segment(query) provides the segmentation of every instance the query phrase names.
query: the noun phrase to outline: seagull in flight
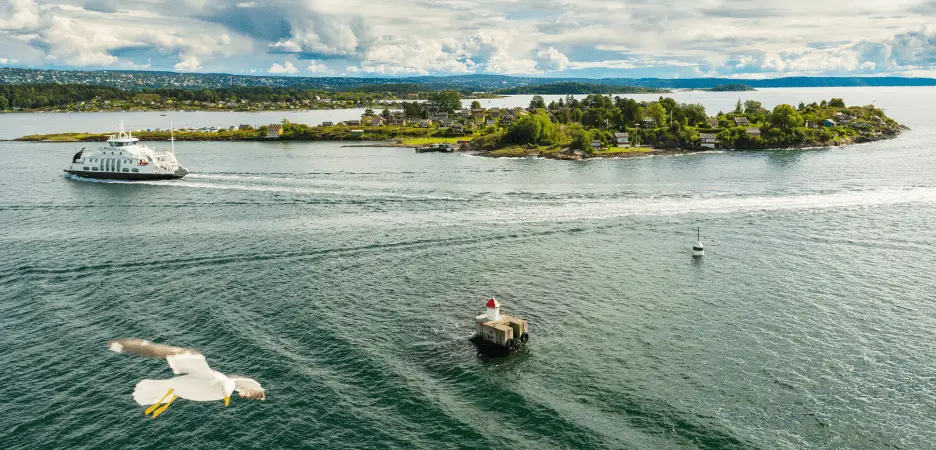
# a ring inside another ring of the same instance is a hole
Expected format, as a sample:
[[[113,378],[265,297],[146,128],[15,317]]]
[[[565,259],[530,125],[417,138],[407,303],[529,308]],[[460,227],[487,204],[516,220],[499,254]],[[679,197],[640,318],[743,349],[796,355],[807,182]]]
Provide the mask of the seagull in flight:
[[[164,413],[176,398],[182,398],[194,401],[216,401],[223,400],[226,407],[229,403],[230,395],[236,390],[241,398],[265,401],[265,391],[257,381],[241,376],[226,375],[211,369],[208,365],[204,356],[196,350],[154,343],[140,339],[119,339],[108,341],[108,348],[112,351],[166,359],[170,367],[176,375],[182,375],[173,378],[161,380],[142,379],[136,386],[133,393],[134,400],[141,405],[153,405],[145,410],[145,415],[152,414],[153,419]]]

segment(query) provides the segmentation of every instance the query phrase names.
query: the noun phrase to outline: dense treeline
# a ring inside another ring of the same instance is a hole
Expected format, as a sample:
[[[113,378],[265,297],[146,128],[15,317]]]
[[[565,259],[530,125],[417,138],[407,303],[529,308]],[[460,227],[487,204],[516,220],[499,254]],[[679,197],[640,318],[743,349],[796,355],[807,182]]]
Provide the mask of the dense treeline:
[[[757,90],[748,85],[737,83],[730,84],[721,84],[706,90],[716,92],[725,92],[748,91],[752,91]]]
[[[617,86],[577,82],[559,82],[555,83],[506,88],[493,91],[495,94],[512,95],[528,95],[532,94],[549,95],[561,95],[572,94],[576,95],[595,94],[609,94],[648,93],[653,93],[670,92],[663,89],[629,86]]]
[[[165,103],[192,101],[212,103],[221,101],[228,102],[238,102],[244,100],[251,103],[275,102],[317,101],[324,99],[339,101],[370,102],[380,100],[398,98],[407,94],[424,92],[422,85],[400,83],[362,86],[346,91],[335,92],[295,88],[263,87],[239,87],[220,89],[149,88],[137,90],[124,90],[112,87],[78,84],[48,84],[0,85],[0,111],[16,108],[25,109],[60,108],[84,102],[99,101],[109,101]]]

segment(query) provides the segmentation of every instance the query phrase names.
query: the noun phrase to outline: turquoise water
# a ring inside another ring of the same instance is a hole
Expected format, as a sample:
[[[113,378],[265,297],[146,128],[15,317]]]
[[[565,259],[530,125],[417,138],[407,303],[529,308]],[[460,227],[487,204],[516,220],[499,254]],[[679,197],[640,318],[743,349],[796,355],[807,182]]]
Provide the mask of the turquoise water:
[[[934,231],[936,208],[936,128],[918,91],[876,95],[890,115],[914,128],[899,139],[848,148],[573,162],[527,159],[489,159],[458,154],[420,154],[393,148],[343,148],[331,143],[180,143],[179,159],[194,172],[181,181],[144,183],[94,182],[67,178],[60,170],[75,151],[74,144],[0,143],[0,402],[0,433],[4,448],[294,447],[339,448],[930,448],[936,440]],[[230,405],[177,401],[158,419],[147,419],[129,395],[138,379],[172,377],[165,362],[109,353],[104,343],[114,337],[139,337],[200,349],[217,371],[254,376],[268,389],[266,403],[233,398]],[[480,358],[469,341],[474,317],[491,294],[532,325],[532,338],[527,349],[507,359]],[[698,225],[708,254],[699,262],[689,258]]]

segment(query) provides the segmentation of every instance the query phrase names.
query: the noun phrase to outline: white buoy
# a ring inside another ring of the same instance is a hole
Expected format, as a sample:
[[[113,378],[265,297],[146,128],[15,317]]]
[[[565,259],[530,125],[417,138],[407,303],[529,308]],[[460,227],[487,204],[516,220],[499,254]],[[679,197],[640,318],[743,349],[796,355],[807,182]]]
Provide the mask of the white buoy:
[[[700,228],[697,228],[698,239],[696,244],[694,244],[692,251],[692,257],[700,257],[704,256],[704,247],[701,241]]]

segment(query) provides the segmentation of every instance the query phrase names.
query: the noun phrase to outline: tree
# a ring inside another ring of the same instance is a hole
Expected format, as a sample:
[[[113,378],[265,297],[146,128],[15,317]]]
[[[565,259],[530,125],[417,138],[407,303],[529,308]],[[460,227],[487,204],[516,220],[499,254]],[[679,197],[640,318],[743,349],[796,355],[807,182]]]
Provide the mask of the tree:
[[[587,152],[591,152],[591,148],[592,134],[590,130],[581,129],[574,132],[573,135],[572,141],[570,144],[570,149],[575,150],[579,150]]]
[[[462,108],[461,107],[460,94],[456,91],[442,91],[431,94],[426,106],[429,111],[444,113],[451,113]]]
[[[404,114],[407,118],[423,118],[423,107],[420,103],[414,102],[403,102],[402,106]]]
[[[788,132],[798,127],[802,127],[804,123],[804,120],[801,114],[790,105],[786,104],[782,104],[775,107],[768,117],[768,119],[772,126],[779,128],[781,130]]]
[[[833,98],[829,101],[828,106],[832,107],[845,108],[846,106],[844,101],[840,98]]]
[[[370,108],[365,109],[365,110],[363,115],[370,116],[374,115],[374,110]]]
[[[530,114],[521,117],[513,122],[509,128],[505,137],[506,142],[516,144],[551,144],[555,142],[556,138],[556,127],[546,114]]]
[[[388,119],[391,115],[391,111],[390,113],[389,109],[385,109],[381,112],[381,116],[385,119]]]
[[[690,125],[694,125],[702,123],[706,121],[707,117],[704,106],[700,104],[685,104],[680,107],[682,117],[686,119]]]
[[[7,98],[1,95],[0,96],[0,110],[5,110],[9,108],[9,102]]]
[[[475,100],[473,102],[472,100],[471,106],[470,104],[471,109],[480,109],[481,107],[481,105],[479,101]]]
[[[529,108],[532,109],[538,109],[545,108],[546,104],[543,97],[540,95],[534,95],[530,103]]]
[[[743,107],[741,101],[739,97],[735,106],[734,113],[737,114],[741,114],[743,111]]]
[[[763,112],[763,108],[761,102],[753,100],[748,100],[744,102],[744,113],[750,115],[755,115]]]
[[[654,120],[657,126],[663,126],[664,124],[666,113],[662,105],[658,102],[654,102],[649,106],[648,111],[649,116]]]

